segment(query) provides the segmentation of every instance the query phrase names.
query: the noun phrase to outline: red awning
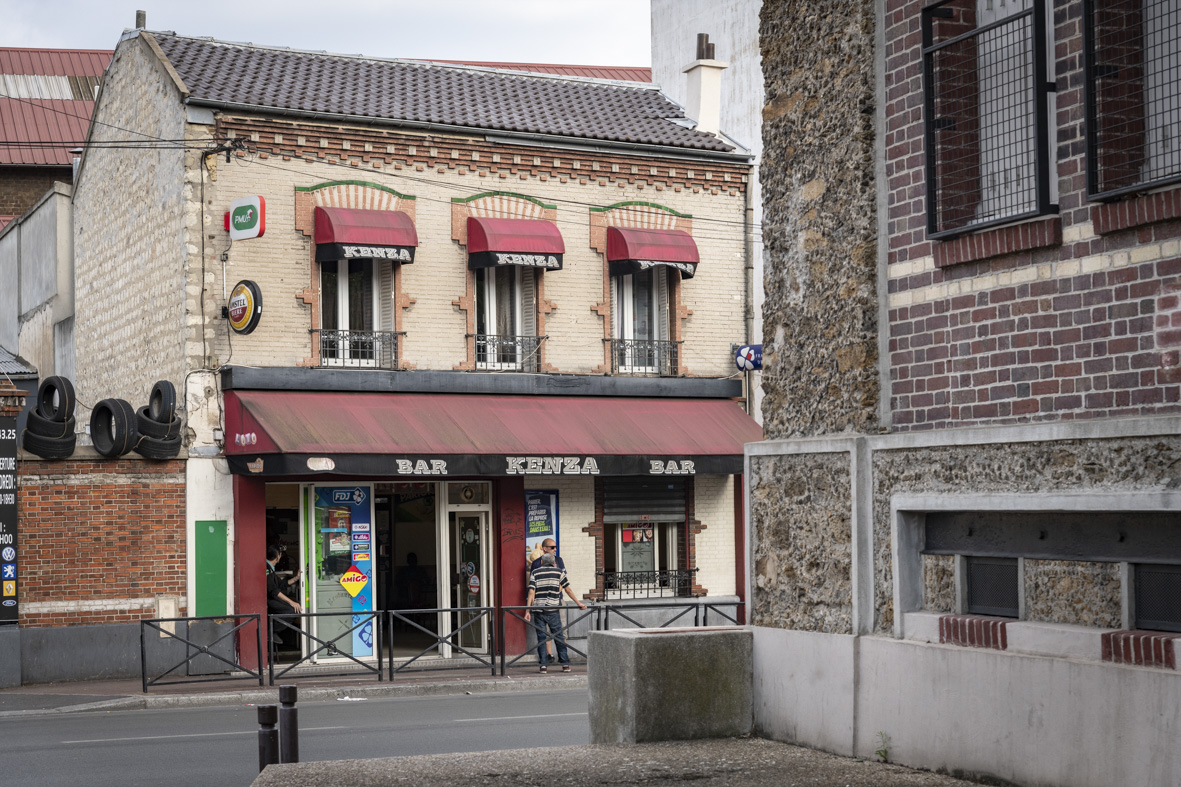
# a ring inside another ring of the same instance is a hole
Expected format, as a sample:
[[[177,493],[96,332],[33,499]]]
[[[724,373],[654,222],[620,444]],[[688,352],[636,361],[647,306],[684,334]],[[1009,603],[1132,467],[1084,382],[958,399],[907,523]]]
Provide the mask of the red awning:
[[[226,391],[226,451],[237,473],[271,475],[305,475],[317,471],[385,476],[421,474],[488,475],[538,474],[667,475],[672,461],[672,474],[741,474],[744,443],[762,440],[761,427],[731,399],[696,399],[482,395],[468,394],[288,392],[282,391]]]
[[[564,250],[564,241],[558,228],[551,222],[542,220],[470,217],[467,224],[469,263],[470,268],[492,267],[506,265],[518,265],[551,269],[561,269]]]
[[[314,240],[317,245],[316,259],[321,261],[354,258],[371,258],[388,259],[408,263],[413,261],[413,253],[418,244],[416,229],[413,221],[405,212],[327,207],[316,207],[314,211]]]
[[[613,227],[607,228],[607,256],[612,274],[627,274],[657,266],[673,267],[681,271],[683,278],[692,278],[699,261],[699,253],[693,238],[685,231]]]

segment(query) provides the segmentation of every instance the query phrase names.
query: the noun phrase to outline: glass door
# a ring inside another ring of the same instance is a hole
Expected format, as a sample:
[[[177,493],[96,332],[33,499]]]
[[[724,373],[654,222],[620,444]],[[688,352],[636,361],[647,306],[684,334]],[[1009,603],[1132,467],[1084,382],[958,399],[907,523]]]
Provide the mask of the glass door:
[[[310,612],[335,614],[311,618],[311,633],[321,641],[328,642],[335,640],[327,651],[318,654],[317,659],[343,655],[362,658],[374,656],[375,622],[364,615],[374,610],[376,580],[372,552],[373,495],[370,485],[333,486],[313,486],[312,502],[313,506],[307,552],[312,594]]]
[[[491,565],[490,542],[488,535],[488,513],[484,511],[450,511],[449,518],[452,552],[454,563],[452,592],[455,607],[474,608],[488,606],[489,590],[489,569]],[[457,628],[468,625],[460,631],[456,644],[471,651],[487,651],[489,637],[488,618],[479,614],[460,612],[456,614]]]

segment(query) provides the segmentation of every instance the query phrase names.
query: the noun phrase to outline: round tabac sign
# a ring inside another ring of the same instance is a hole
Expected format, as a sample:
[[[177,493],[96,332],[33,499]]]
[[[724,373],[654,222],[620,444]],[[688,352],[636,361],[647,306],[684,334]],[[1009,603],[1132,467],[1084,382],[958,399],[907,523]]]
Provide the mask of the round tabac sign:
[[[480,587],[480,580],[478,576],[473,574],[468,581],[468,589],[470,593],[474,595],[479,593]]]
[[[257,327],[262,311],[262,302],[261,291],[255,282],[248,280],[244,280],[237,283],[231,293],[228,304],[228,318],[232,329],[239,334],[249,334]]]

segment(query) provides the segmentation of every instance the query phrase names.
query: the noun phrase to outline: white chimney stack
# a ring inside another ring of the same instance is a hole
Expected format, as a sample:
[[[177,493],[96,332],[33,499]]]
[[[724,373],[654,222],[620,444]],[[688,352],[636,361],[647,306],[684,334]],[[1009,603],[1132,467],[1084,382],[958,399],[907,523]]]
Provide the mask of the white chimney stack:
[[[714,44],[708,42],[708,34],[702,33],[697,35],[697,59],[682,69],[688,76],[688,86],[686,114],[697,121],[696,130],[711,134],[716,136],[720,134],[721,72],[730,65],[714,59]]]

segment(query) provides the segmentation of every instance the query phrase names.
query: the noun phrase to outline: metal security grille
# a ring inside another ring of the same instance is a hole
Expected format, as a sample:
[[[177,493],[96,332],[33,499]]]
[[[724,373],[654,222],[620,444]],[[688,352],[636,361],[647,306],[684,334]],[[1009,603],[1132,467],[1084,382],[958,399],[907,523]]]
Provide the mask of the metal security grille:
[[[1135,599],[1136,609],[1136,627],[1142,629],[1172,631],[1181,631],[1181,565],[1169,565],[1135,564],[1134,569]]]
[[[1088,195],[1094,198],[1113,198],[1138,190],[1181,181],[1181,3],[1176,0],[1084,0],[1084,49],[1086,86]]]
[[[931,238],[946,238],[977,229],[1052,212],[1049,172],[1048,94],[1053,87],[1046,78],[1047,36],[1044,0],[943,0],[922,9],[928,233]]]
[[[967,613],[1017,618],[1019,614],[1019,588],[1018,561],[1013,558],[966,557],[967,582]]]
[[[684,522],[686,518],[686,487],[684,479],[678,478],[609,478],[604,480],[604,523],[633,523],[642,521],[659,522]]]

